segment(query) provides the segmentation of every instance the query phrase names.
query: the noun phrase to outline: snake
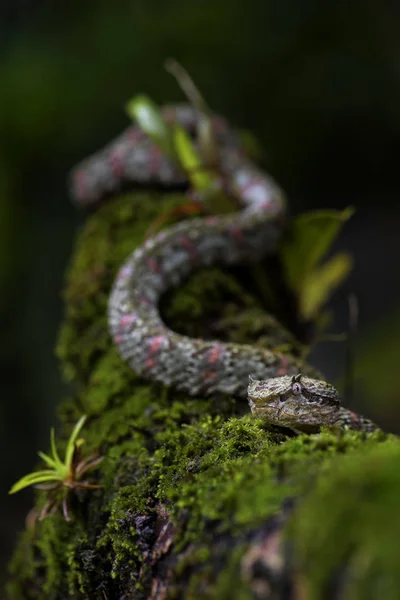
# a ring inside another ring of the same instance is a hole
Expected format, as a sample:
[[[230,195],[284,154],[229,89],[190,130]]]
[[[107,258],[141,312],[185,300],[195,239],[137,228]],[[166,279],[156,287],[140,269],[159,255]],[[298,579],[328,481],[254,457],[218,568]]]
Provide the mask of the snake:
[[[213,114],[211,118],[212,127],[218,149],[218,172],[225,191],[239,203],[240,209],[228,214],[209,214],[186,219],[163,229],[147,239],[130,254],[117,273],[108,300],[108,319],[110,334],[122,358],[139,376],[186,392],[192,396],[207,396],[220,393],[248,400],[252,414],[269,424],[287,428],[295,432],[315,432],[325,425],[372,432],[376,427],[370,420],[344,407],[337,389],[324,380],[313,377],[315,371],[292,354],[252,345],[229,343],[185,336],[170,329],[161,318],[159,308],[160,297],[168,290],[179,285],[194,269],[218,263],[228,265],[243,262],[253,262],[275,252],[287,217],[287,201],[279,185],[248,156],[234,130],[223,117]],[[70,174],[70,194],[80,206],[92,206],[126,188],[137,186],[168,189],[189,185],[188,175],[178,161],[172,159],[136,124],[132,124],[109,144],[77,165]],[[162,118],[167,126],[181,125],[198,146],[199,111],[187,103],[161,106]]]

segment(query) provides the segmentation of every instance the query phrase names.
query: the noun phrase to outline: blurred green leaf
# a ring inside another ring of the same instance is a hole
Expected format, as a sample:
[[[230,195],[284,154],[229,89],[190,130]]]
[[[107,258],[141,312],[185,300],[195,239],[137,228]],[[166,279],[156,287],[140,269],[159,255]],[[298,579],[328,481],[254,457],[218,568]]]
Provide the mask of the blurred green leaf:
[[[324,210],[308,212],[298,216],[293,220],[281,242],[280,253],[286,281],[291,290],[299,295],[312,271],[325,255],[330,248],[345,222],[354,214],[354,210],[351,206],[341,212],[333,210]]]
[[[197,140],[199,151],[205,165],[209,165],[217,163],[218,159],[218,142],[215,133],[212,120],[212,113],[199,89],[196,85],[186,69],[173,58],[168,58],[165,63],[165,67],[175,78],[192,106],[197,112]]]
[[[127,102],[126,107],[126,111],[130,118],[135,121],[138,125],[162,150],[169,158],[176,159],[175,155],[171,129],[163,118],[159,108],[151,99],[144,95],[137,95]]]
[[[400,412],[398,373],[400,358],[400,313],[398,309],[389,314],[385,314],[371,327],[357,344],[355,356],[355,378],[360,391],[359,393],[364,402],[374,406],[375,414],[387,415],[389,406],[398,420]]]
[[[283,275],[287,285],[296,298],[299,318],[304,321],[314,320],[320,333],[323,326],[323,321],[318,321],[322,307],[327,301],[332,293],[343,281],[347,277],[352,265],[351,257],[346,254],[340,254],[333,257],[323,265],[319,264],[330,248],[345,222],[353,215],[354,209],[350,207],[342,211],[326,210],[314,211],[300,215],[293,220],[282,239],[279,250],[283,271]]]
[[[88,416],[83,415],[78,421],[74,427],[67,444],[64,463],[68,470],[71,470],[72,461],[75,448],[76,444],[78,446],[82,444],[79,443],[78,436]]]
[[[224,214],[231,213],[237,208],[231,198],[228,197],[221,188],[219,176],[213,171],[204,165],[202,158],[193,143],[189,135],[184,128],[177,124],[174,124],[174,140],[176,152],[180,163],[186,172],[189,180],[195,191],[201,194],[202,201],[211,214]]]
[[[14,494],[29,486],[52,481],[59,481],[60,479],[59,475],[54,471],[46,470],[31,473],[23,477],[14,484],[9,491],[9,494]]]
[[[51,447],[52,457],[54,461],[56,466],[55,468],[61,470],[62,470],[64,465],[62,461],[59,456],[56,445],[55,440],[55,433],[54,428],[51,428],[51,436],[50,434]]]
[[[48,467],[53,470],[57,470],[59,466],[57,462],[51,457],[43,452],[39,451],[38,450],[38,454],[41,459],[46,463]]]
[[[315,318],[334,290],[344,281],[351,269],[352,263],[351,257],[347,254],[342,253],[336,255],[323,265],[310,272],[303,283],[298,300],[300,317],[305,320],[311,320]]]
[[[176,151],[179,161],[187,173],[190,181],[195,190],[201,193],[206,192],[211,189],[218,189],[218,179],[213,173],[204,166],[203,161],[199,153],[196,149],[189,135],[184,128],[177,124],[174,127],[174,142]]]

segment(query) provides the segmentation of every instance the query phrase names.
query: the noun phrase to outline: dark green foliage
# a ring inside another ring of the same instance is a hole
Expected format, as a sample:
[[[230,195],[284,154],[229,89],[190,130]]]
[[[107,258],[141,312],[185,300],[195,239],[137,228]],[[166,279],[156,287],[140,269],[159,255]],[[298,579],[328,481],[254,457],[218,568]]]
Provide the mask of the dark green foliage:
[[[355,600],[374,600],[378,598],[393,600],[399,598],[400,574],[398,566],[398,548],[400,533],[400,518],[398,509],[400,493],[400,446],[398,441],[390,440],[377,447],[363,448],[362,452],[335,460],[335,468],[321,474],[314,489],[305,500],[294,519],[289,530],[294,542],[299,567],[306,577],[308,598],[315,600],[326,597],[329,582],[336,576],[341,576],[343,583],[343,597]]]

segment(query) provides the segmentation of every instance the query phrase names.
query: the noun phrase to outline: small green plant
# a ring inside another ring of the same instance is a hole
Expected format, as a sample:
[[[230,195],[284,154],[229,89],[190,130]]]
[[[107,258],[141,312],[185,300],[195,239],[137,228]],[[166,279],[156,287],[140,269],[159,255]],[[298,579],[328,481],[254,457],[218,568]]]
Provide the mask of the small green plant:
[[[98,466],[104,457],[91,454],[85,458],[81,458],[81,448],[85,440],[77,438],[87,418],[84,414],[78,421],[74,427],[67,443],[64,461],[60,459],[55,442],[54,430],[52,427],[50,436],[51,448],[51,456],[39,451],[40,458],[48,465],[49,469],[36,471],[24,476],[11,487],[8,494],[13,494],[31,485],[43,490],[50,492],[50,498],[43,508],[38,519],[42,520],[61,505],[63,514],[66,521],[71,521],[68,509],[68,494],[70,490],[80,489],[96,489],[102,486],[82,481],[82,476],[90,470]]]

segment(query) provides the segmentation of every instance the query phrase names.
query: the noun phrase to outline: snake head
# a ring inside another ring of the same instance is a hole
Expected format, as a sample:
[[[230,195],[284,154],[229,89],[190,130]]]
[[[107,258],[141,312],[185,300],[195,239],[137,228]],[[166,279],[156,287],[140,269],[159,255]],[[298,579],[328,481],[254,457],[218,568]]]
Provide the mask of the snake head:
[[[254,416],[264,419],[267,423],[292,429],[292,430],[309,432],[316,431],[322,426],[333,425],[338,417],[341,404],[340,397],[335,387],[324,381],[315,379],[300,374],[293,376],[285,376],[261,380],[255,380],[249,376],[248,397],[249,405]]]

